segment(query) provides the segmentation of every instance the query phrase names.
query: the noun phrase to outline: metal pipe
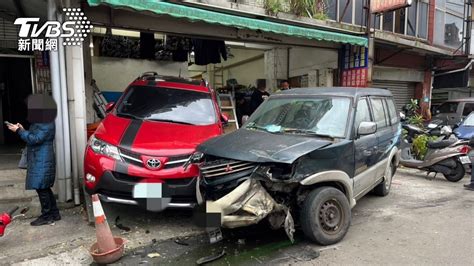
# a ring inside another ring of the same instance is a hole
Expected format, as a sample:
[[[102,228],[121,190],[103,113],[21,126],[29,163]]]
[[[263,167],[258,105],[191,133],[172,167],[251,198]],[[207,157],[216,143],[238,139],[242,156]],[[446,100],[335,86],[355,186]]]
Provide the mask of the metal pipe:
[[[71,112],[70,116],[71,124],[71,131],[75,141],[72,143],[73,174],[72,178],[74,191],[74,201],[78,206],[80,203],[80,188],[79,178],[83,176],[83,161],[87,139],[86,134],[86,108],[84,70],[83,51],[83,47],[77,46],[72,46],[67,48],[67,57],[66,57],[69,94],[68,101]]]
[[[63,121],[61,117],[62,112],[61,95],[61,86],[59,66],[59,55],[57,51],[50,51],[50,69],[51,85],[53,97],[56,102],[57,106],[58,115],[55,120],[55,143],[56,151],[55,156],[57,164],[56,165],[56,170],[58,182],[59,191],[58,192],[58,199],[61,203],[66,201],[66,192],[65,171],[64,164],[60,163],[64,158],[64,143],[63,138],[64,134],[63,129]],[[56,20],[56,8],[54,0],[48,0],[48,20]]]
[[[449,74],[453,73],[460,72],[464,71],[471,67],[472,64],[474,60],[472,58],[467,65],[463,68],[453,70],[441,73],[436,74],[433,76],[440,76]]]
[[[59,64],[60,73],[61,89],[61,103],[62,115],[64,138],[64,161],[66,190],[66,201],[70,200],[72,199],[71,166],[71,141],[69,120],[68,99],[68,94],[66,74],[65,59],[65,52],[62,38],[58,38]],[[63,16],[57,13],[59,22],[63,22]]]

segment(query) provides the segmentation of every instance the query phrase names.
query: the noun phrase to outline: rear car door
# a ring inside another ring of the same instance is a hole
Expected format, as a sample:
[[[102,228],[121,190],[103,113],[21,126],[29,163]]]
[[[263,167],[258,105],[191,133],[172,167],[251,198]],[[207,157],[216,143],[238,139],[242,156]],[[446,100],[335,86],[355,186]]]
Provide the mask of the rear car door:
[[[392,129],[390,125],[388,108],[385,102],[385,99],[380,97],[370,97],[370,101],[372,109],[372,113],[374,114],[374,120],[377,125],[377,130],[376,135],[377,139],[376,156],[376,160],[377,168],[375,171],[376,173],[374,182],[380,177],[384,174],[385,168],[385,164],[380,163],[387,158],[393,143],[393,138]]]
[[[355,157],[354,191],[356,196],[373,184],[374,180],[372,171],[370,171],[376,163],[376,153],[377,139],[376,134],[365,135],[361,136],[358,135],[358,129],[361,122],[373,122],[367,98],[363,97],[358,99],[354,123],[354,139],[355,152],[354,159]]]
[[[449,125],[455,125],[459,119],[462,110],[461,108],[461,104],[458,102],[450,101],[452,102],[446,102],[442,104],[437,108],[435,117],[441,120]]]

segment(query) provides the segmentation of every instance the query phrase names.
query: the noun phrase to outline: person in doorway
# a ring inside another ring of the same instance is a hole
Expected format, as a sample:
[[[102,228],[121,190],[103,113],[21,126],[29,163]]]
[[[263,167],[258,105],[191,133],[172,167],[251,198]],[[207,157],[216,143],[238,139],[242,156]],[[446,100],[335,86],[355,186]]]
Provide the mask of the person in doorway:
[[[240,128],[243,124],[243,118],[244,116],[248,116],[250,115],[249,104],[247,100],[245,98],[245,94],[240,93],[236,93],[236,97],[235,95],[236,101],[236,113],[239,125]]]
[[[282,80],[280,83],[280,91],[283,91],[291,89],[290,85],[288,80]]]
[[[263,101],[267,99],[270,95],[266,90],[266,88],[264,82],[260,82],[257,84],[257,88],[254,91],[251,96],[250,103],[250,113],[253,113],[260,105]]]
[[[27,131],[20,123],[8,125],[9,130],[16,132],[19,136],[27,145],[27,175],[25,188],[28,190],[35,190],[38,194],[41,206],[41,215],[35,220],[31,222],[31,226],[37,226],[50,224],[61,219],[54,195],[51,189],[55,180],[55,160],[53,144],[55,136],[55,127],[54,120],[57,114],[57,109],[55,101],[48,95],[36,94],[28,97],[28,110],[27,119],[31,124]]]

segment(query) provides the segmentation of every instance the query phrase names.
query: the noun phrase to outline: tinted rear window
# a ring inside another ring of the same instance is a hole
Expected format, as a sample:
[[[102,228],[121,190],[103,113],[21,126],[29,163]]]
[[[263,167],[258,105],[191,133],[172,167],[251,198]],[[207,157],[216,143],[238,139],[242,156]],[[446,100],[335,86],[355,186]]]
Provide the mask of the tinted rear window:
[[[395,105],[392,99],[388,98],[387,100],[386,98],[386,102],[388,106],[389,116],[390,114],[390,120],[392,125],[397,123],[398,121],[398,117]]]
[[[117,116],[123,116],[134,117],[137,119],[156,121],[163,121],[187,124],[200,125],[208,125],[216,122],[216,113],[210,93],[199,92],[188,90],[155,87],[149,86],[132,86],[126,92],[122,100],[117,107]]]
[[[457,102],[447,102],[442,104],[441,104],[438,110],[441,113],[456,113],[459,103]]]
[[[474,103],[465,103],[463,112],[463,116],[467,116],[468,115],[472,112],[474,111]]]
[[[385,112],[383,104],[383,99],[379,98],[371,98],[372,108],[373,113],[375,120],[376,125],[377,123],[377,129],[382,128],[387,126],[387,120],[386,122]]]

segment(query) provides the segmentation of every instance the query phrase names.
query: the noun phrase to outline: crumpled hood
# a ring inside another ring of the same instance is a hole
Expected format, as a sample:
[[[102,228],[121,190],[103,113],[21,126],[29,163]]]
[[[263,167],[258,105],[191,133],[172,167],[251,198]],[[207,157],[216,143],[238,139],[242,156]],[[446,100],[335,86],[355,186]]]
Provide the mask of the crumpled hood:
[[[266,132],[253,130],[241,129],[232,133],[217,137],[205,142],[198,146],[197,150],[206,154],[225,158],[245,161],[260,162],[274,162],[291,164],[300,157],[315,150],[325,147],[333,143],[331,141],[323,140],[312,137],[297,135],[274,134]]]

